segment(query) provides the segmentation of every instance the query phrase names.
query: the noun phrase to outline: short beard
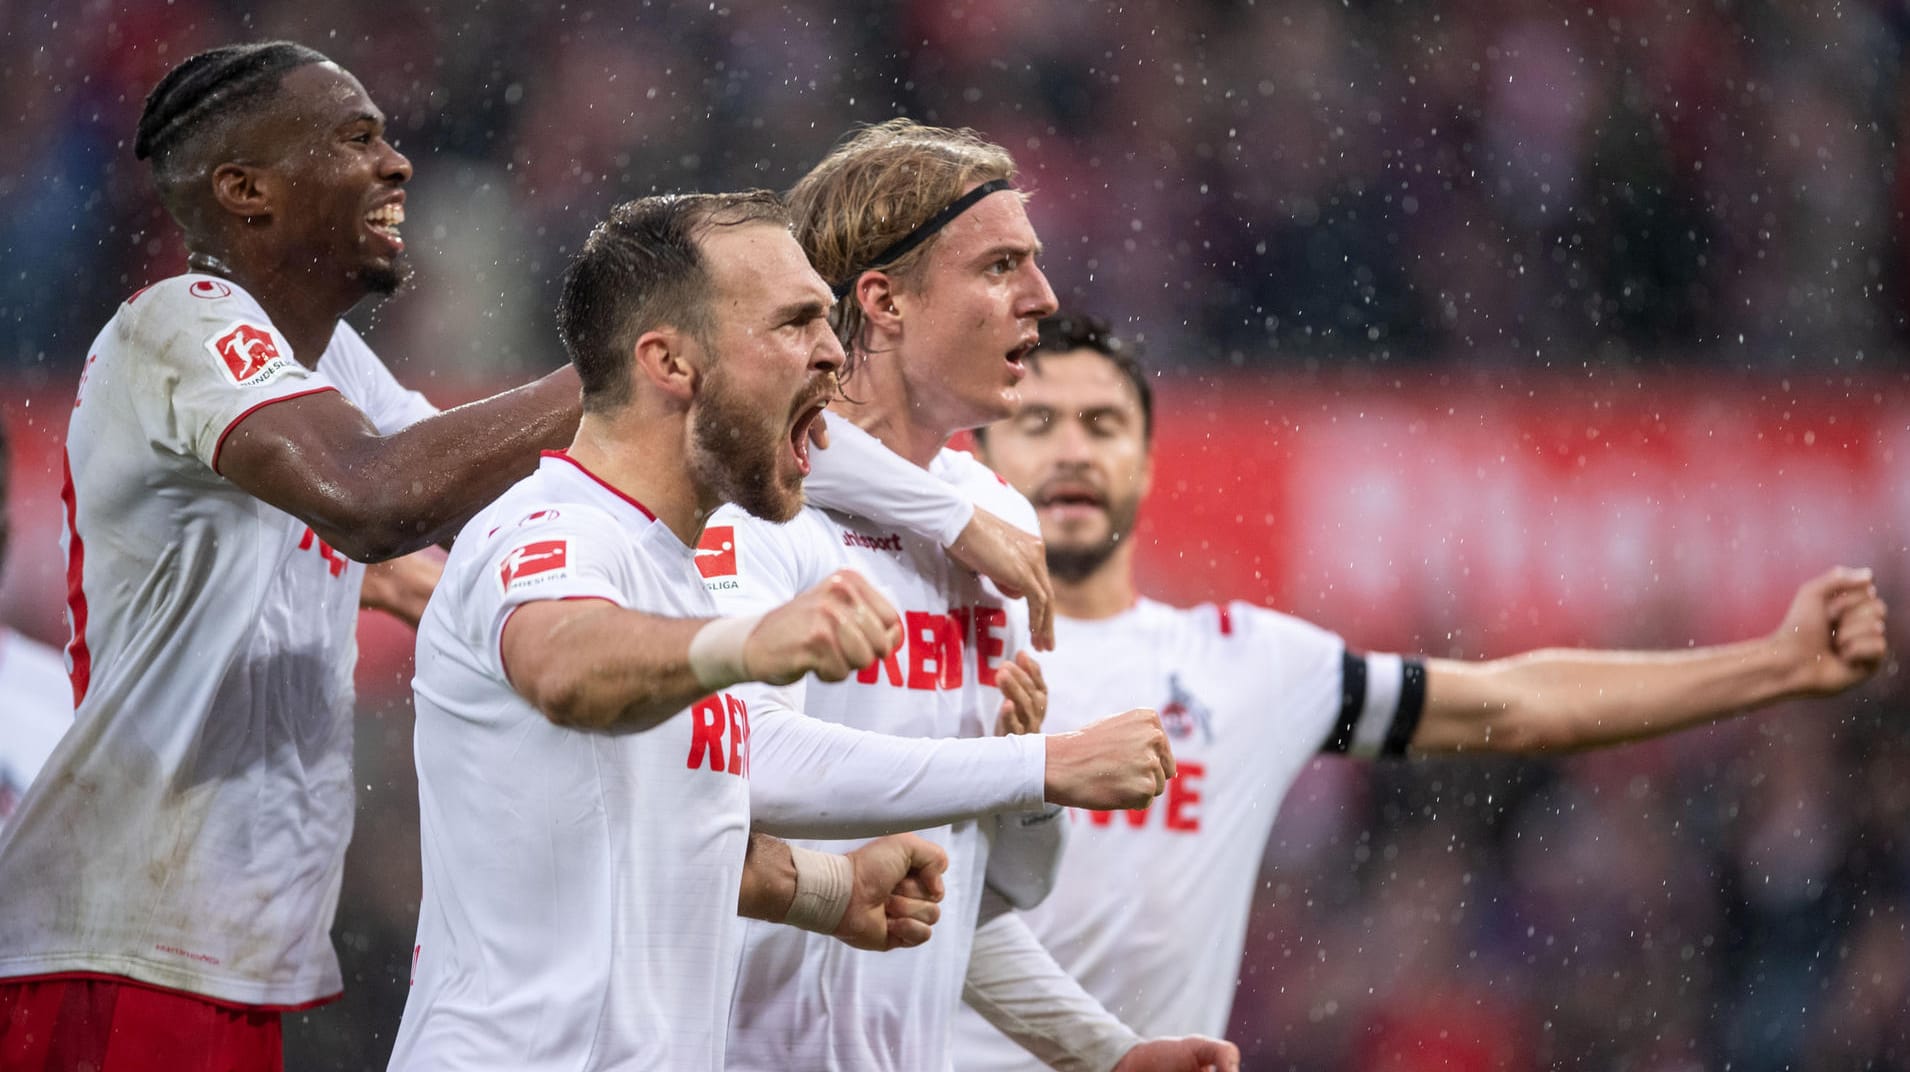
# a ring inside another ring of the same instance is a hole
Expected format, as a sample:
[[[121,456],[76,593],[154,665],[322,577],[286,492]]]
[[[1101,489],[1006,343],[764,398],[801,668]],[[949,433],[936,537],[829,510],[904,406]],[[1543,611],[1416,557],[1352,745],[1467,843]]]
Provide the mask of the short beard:
[[[694,482],[725,502],[733,503],[755,517],[778,523],[794,518],[804,504],[800,478],[792,484],[778,481],[778,451],[784,448],[783,440],[753,407],[731,398],[722,372],[713,370],[690,418],[689,470]]]
[[[368,266],[360,269],[359,278],[368,294],[381,298],[388,298],[407,288],[413,281],[415,273],[411,264],[400,255],[388,264]]]
[[[1109,503],[1108,510],[1110,528],[1107,536],[1092,546],[1069,548],[1047,544],[1045,555],[1050,575],[1057,581],[1074,584],[1086,581],[1101,569],[1131,534],[1138,514],[1140,498],[1136,497],[1119,503]]]

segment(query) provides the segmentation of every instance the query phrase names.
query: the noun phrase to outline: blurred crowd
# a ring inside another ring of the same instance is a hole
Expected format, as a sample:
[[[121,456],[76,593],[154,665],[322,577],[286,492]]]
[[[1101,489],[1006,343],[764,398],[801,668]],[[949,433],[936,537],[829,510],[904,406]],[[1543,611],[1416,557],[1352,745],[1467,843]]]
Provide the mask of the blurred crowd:
[[[165,69],[195,49],[283,35],[326,51],[363,80],[416,168],[404,233],[419,269],[414,292],[360,316],[392,367],[412,383],[496,381],[561,361],[548,313],[565,257],[610,203],[657,190],[787,186],[849,126],[898,114],[980,129],[1018,154],[1062,303],[1108,312],[1173,366],[1312,369],[1326,362],[1453,364],[1571,373],[1591,364],[1684,365],[1757,374],[1877,372],[1901,386],[1910,298],[1910,169],[1897,170],[1910,93],[1901,76],[1910,9],[1892,0],[1793,5],[1764,0],[1131,2],[1118,5],[985,0],[622,3],[345,0],[81,0],[3,7],[0,193],[0,381],[40,390],[68,383],[118,300],[183,266],[183,252],[128,147],[143,95]],[[1265,865],[1232,1032],[1255,1069],[1910,1069],[1910,790],[1905,688],[1893,673],[1852,698],[1601,756],[1549,763],[1320,764],[1292,794]],[[348,992],[340,1005],[288,1018],[289,1068],[381,1068],[403,999],[418,886],[409,714],[403,704],[368,704],[360,739],[361,813],[338,924]]]
[[[69,5],[7,7],[0,63],[13,90],[0,118],[11,151],[0,165],[0,243],[11,263],[0,286],[0,364],[69,371],[114,302],[179,265],[180,251],[127,148],[144,92],[169,65],[195,49],[236,39],[289,36],[329,52],[363,79],[418,168],[407,235],[421,269],[418,293],[381,313],[383,351],[439,372],[540,368],[559,358],[545,311],[566,254],[610,203],[654,190],[787,185],[850,125],[899,114],[980,128],[1021,158],[1063,302],[1110,309],[1195,365],[1451,359],[1559,368],[1618,361],[1782,368],[1895,364],[1905,328],[1908,179],[1898,177],[1899,131],[1910,103],[1900,77],[1910,9],[1892,0],[1796,5],[1764,0],[1591,0],[1563,5],[1484,0],[1139,0],[1118,4],[974,0],[892,3],[761,0],[636,5],[584,2],[79,0]]]

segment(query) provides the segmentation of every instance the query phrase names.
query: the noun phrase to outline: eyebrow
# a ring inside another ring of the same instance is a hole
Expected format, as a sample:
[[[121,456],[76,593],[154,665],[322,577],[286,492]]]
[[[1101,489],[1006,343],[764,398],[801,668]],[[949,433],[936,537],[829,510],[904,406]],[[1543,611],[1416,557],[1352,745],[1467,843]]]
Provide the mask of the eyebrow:
[[[790,303],[780,307],[773,313],[772,318],[775,323],[780,324],[794,320],[799,317],[816,318],[827,315],[829,305],[815,298],[803,301]]]
[[[1004,255],[1014,255],[1033,258],[1038,258],[1045,251],[1040,241],[1030,244],[1007,242],[994,245],[975,258],[976,263],[988,263]]]
[[[387,119],[383,114],[373,111],[361,111],[345,118],[338,125],[339,129],[362,123],[370,123],[376,126],[386,126]]]

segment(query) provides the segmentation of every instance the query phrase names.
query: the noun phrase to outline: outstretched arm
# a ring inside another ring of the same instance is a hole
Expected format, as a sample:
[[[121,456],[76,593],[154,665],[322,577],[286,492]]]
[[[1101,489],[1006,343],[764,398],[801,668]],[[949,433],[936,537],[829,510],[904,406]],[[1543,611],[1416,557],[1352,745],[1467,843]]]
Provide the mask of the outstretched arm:
[[[248,493],[306,522],[324,541],[355,560],[371,562],[405,554],[453,536],[464,521],[536,468],[540,450],[560,448],[571,440],[580,417],[580,385],[569,365],[529,385],[437,414],[389,435],[380,435],[366,415],[337,392],[323,391],[275,402],[244,416],[226,436],[217,459],[219,472]]]
[[[788,603],[762,616],[695,620],[665,618],[630,610],[600,599],[549,599],[521,604],[503,624],[500,646],[504,671],[512,686],[556,725],[597,731],[640,732],[663,722],[700,697],[743,681],[787,682],[813,672],[825,680],[840,680],[889,649],[900,635],[899,619],[891,606],[858,574],[841,570]]]
[[[1886,656],[1885,609],[1867,569],[1836,568],[1802,585],[1780,626],[1765,638],[1686,651],[1650,652],[1544,650],[1482,663],[1427,660],[1425,710],[1411,744],[1416,752],[1450,752],[1474,750],[1527,753],[1580,750],[1622,743],[1672,732],[1788,698],[1832,695],[1863,681],[1881,665]]]

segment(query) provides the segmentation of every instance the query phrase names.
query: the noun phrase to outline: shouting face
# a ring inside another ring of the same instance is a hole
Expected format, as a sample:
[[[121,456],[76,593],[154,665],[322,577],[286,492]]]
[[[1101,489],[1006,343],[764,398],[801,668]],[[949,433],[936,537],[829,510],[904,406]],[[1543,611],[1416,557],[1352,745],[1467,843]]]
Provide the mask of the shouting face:
[[[690,466],[699,484],[754,515],[773,521],[789,520],[803,505],[801,482],[809,470],[809,430],[837,389],[836,374],[844,361],[842,348],[826,322],[832,295],[786,227],[758,222],[712,229],[701,241],[713,285],[701,347],[703,374],[690,415]]]

